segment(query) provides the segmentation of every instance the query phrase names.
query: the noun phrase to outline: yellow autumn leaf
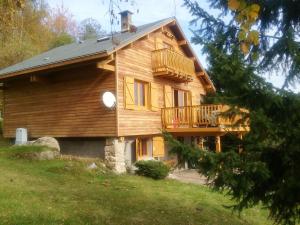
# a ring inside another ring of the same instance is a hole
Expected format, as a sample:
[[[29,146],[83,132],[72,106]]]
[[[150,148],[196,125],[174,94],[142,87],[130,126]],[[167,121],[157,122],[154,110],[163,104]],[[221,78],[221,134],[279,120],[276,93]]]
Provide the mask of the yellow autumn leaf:
[[[249,31],[248,40],[255,45],[258,45],[259,43],[259,32],[255,30],[254,30],[250,32]]]
[[[252,11],[251,10],[248,14],[251,19],[255,21],[258,17],[258,12]]]
[[[249,45],[247,43],[243,42],[240,44],[240,47],[241,49],[244,54],[245,55],[249,53]]]
[[[242,30],[238,33],[238,37],[239,41],[244,41],[246,38],[246,32]]]
[[[237,0],[228,0],[228,5],[229,9],[233,10],[237,10],[239,8],[240,4],[241,3]]]
[[[252,4],[251,6],[251,10],[255,12],[259,13],[260,9],[260,6],[257,4]]]

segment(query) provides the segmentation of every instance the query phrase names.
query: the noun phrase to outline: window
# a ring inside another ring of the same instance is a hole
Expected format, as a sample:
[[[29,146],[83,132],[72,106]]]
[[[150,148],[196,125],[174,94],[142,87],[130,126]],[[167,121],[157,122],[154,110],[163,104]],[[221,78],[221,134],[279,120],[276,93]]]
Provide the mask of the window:
[[[189,92],[185,91],[174,89],[173,92],[174,106],[177,107],[187,106],[188,104],[188,93]]]
[[[148,143],[148,139],[144,138],[137,138],[136,141],[136,158],[137,160],[142,158],[144,157],[148,157],[148,152],[149,148]]]
[[[148,83],[137,80],[135,80],[134,83],[134,102],[136,107],[139,108],[146,108],[148,104],[148,87],[149,87]]]

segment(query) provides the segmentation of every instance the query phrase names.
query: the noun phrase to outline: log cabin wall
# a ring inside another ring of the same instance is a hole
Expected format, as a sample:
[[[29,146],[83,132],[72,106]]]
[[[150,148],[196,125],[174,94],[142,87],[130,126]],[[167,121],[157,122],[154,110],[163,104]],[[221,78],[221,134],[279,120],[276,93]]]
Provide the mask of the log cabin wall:
[[[153,76],[151,55],[152,51],[156,49],[156,42],[157,38],[161,39],[172,46],[179,51],[181,50],[176,39],[167,37],[162,30],[159,30],[150,34],[146,37],[135,42],[131,45],[117,52],[118,84],[118,136],[152,135],[161,133],[160,130],[162,128],[161,123],[161,111],[141,110],[133,110],[125,109],[124,88],[124,76],[130,76],[142,81],[152,82],[157,86],[158,100],[158,107],[164,107],[164,85],[169,85],[175,88],[190,91],[192,92],[192,105],[199,105],[201,100],[201,95],[205,95],[205,90],[199,79],[195,76],[192,82],[186,83],[180,83],[164,78],[158,78]],[[165,28],[164,31],[171,31]]]
[[[94,65],[89,66],[80,67],[52,73],[46,76],[48,82],[30,82],[29,77],[10,81],[6,83],[6,86],[4,99],[5,103],[4,114],[4,136],[8,138],[15,137],[15,132],[16,128],[21,127],[27,128],[31,138],[44,136],[63,137],[87,137],[116,136],[116,114],[115,110],[107,110],[100,100],[100,94],[106,91],[110,91],[115,92],[115,73],[105,73]]]

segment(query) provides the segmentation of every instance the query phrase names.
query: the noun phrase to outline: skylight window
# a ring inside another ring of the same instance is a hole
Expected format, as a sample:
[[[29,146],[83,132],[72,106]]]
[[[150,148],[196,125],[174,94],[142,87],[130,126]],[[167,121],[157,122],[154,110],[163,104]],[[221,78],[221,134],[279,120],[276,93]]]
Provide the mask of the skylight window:
[[[98,37],[97,42],[100,42],[105,41],[110,39],[110,37],[108,36],[106,36],[104,37],[99,38]]]

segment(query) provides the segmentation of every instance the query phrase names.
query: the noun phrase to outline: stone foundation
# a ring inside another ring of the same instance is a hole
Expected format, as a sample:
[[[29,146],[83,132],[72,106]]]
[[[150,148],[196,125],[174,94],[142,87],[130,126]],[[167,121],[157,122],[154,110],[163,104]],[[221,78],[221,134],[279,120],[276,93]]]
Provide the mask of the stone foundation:
[[[122,173],[126,172],[125,157],[125,147],[126,145],[124,140],[122,139],[113,138],[110,138],[106,139],[106,144],[104,149],[105,151],[105,159],[107,166],[108,167],[113,170],[117,173]]]

